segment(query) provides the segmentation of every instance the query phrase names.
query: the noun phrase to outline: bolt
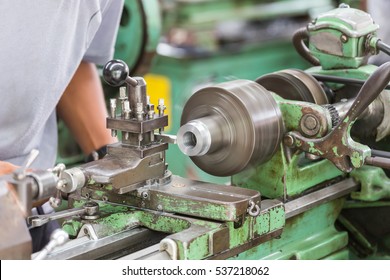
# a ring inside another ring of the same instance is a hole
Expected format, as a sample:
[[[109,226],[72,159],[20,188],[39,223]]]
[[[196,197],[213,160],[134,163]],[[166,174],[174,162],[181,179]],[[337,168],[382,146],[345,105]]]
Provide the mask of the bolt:
[[[303,133],[307,136],[313,136],[317,134],[319,132],[320,128],[319,122],[317,117],[315,115],[311,114],[305,114],[301,119],[300,123],[300,127]]]
[[[130,112],[131,114],[130,104],[128,100],[125,100],[124,103],[124,118],[126,119],[130,119]]]
[[[116,108],[117,100],[115,98],[111,98],[113,99],[110,99],[110,116],[111,118],[115,118],[116,116]],[[116,137],[117,135],[117,131],[113,129],[112,128],[111,133],[112,137]]]
[[[149,119],[154,119],[155,112],[154,109],[154,104],[149,104],[148,107],[148,115]]]
[[[125,112],[124,103],[127,99],[126,91],[126,87],[120,87],[119,92],[119,99],[121,102],[121,116],[123,116]]]
[[[340,38],[342,43],[344,43],[348,42],[348,37],[344,34],[342,34]]]
[[[142,121],[143,119],[143,113],[144,115],[143,107],[143,103],[137,103],[136,106],[136,116],[138,121]]]
[[[165,112],[166,106],[164,104],[164,100],[165,99],[162,98],[158,99],[158,102],[159,106],[158,104],[157,108],[159,112],[159,115],[160,117],[164,115],[164,110]]]
[[[99,210],[99,205],[95,202],[88,202],[86,203],[85,203],[83,207],[84,207],[86,215],[87,215],[91,216],[96,214]]]
[[[121,100],[125,100],[127,99],[126,92],[126,87],[120,87],[119,92],[119,99]]]
[[[130,118],[131,109],[130,108],[130,104],[128,100],[125,100],[123,104],[124,108],[123,109],[123,113],[124,119],[129,120]],[[129,139],[129,132],[124,132],[124,139],[127,140]]]
[[[110,99],[110,112],[111,118],[115,118],[116,114],[116,112],[117,100],[115,98],[111,98],[113,99]]]
[[[295,143],[295,140],[293,136],[289,135],[285,135],[283,141],[285,145],[289,147],[293,147]]]
[[[304,123],[305,127],[308,129],[312,130],[316,128],[318,124],[317,119],[313,116],[309,116],[305,118]]]

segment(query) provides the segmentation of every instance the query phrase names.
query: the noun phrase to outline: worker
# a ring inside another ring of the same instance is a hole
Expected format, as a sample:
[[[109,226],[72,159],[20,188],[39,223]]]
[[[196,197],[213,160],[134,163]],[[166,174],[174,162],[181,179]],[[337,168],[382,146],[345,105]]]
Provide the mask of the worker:
[[[37,149],[40,153],[31,168],[46,169],[54,166],[57,148],[57,115],[63,119],[83,151],[87,155],[115,141],[105,127],[106,109],[100,79],[95,64],[102,65],[112,58],[116,36],[124,1],[112,0],[91,0],[85,1],[53,0],[40,0],[32,1],[15,0],[1,2],[0,33],[1,50],[0,55],[1,66],[0,85],[1,106],[0,113],[0,175],[10,173],[21,165],[32,150]],[[40,250],[48,240],[51,230],[49,225],[45,230],[41,228],[32,233],[33,251]],[[52,209],[47,203],[38,209],[38,214],[49,213]]]

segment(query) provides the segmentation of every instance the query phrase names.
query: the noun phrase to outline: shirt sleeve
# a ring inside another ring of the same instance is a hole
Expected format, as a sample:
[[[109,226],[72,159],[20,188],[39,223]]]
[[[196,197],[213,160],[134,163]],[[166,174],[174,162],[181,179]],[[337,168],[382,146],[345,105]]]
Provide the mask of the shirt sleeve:
[[[98,65],[103,65],[113,57],[115,44],[121,16],[123,8],[123,0],[111,0],[106,6],[102,13],[102,21],[83,58],[84,61],[92,62]]]

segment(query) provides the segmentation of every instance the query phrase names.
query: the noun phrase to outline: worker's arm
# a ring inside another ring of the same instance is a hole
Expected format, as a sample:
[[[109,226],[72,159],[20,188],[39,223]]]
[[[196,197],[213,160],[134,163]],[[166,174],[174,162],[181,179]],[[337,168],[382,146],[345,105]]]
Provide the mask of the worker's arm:
[[[18,166],[16,166],[8,162],[2,161],[0,161],[0,176],[3,175],[12,173],[12,172],[18,168]]]
[[[106,127],[106,120],[107,112],[104,99],[103,91],[98,73],[94,64],[86,62],[82,62],[65,91],[58,104],[57,109],[58,114],[64,121],[67,126],[70,130],[83,151],[87,155],[100,148],[105,145],[115,142],[115,138],[111,137],[110,131]]]

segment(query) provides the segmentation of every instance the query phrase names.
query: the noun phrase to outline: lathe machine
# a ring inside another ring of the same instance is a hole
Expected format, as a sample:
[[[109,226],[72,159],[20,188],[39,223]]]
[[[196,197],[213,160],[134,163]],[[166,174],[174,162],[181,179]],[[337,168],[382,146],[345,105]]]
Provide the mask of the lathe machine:
[[[9,226],[1,228],[0,258],[67,259],[346,259],[388,258],[390,250],[390,227],[389,214],[390,181],[384,170],[390,168],[389,137],[390,93],[387,89],[390,78],[390,62],[378,67],[367,63],[368,57],[381,51],[390,54],[390,48],[375,36],[378,27],[367,13],[342,5],[336,9],[320,15],[294,34],[293,43],[299,54],[314,66],[304,71],[289,69],[261,76],[256,81],[235,80],[200,89],[184,105],[178,137],[163,134],[168,122],[163,99],[152,105],[148,99],[147,85],[142,77],[129,77],[127,65],[119,60],[108,61],[102,73],[108,84],[119,87],[119,97],[110,100],[110,115],[107,119],[107,126],[121,141],[108,146],[108,153],[103,159],[68,169],[62,164],[50,170],[27,170],[29,162],[3,181],[0,194],[2,222]],[[165,155],[168,145],[177,145],[202,170],[215,176],[232,176],[232,185],[221,185],[182,178],[171,173]],[[51,240],[43,251],[31,255],[31,241],[27,229],[42,226],[52,220],[60,220],[63,229],[54,232]],[[20,207],[28,213],[32,202],[49,196],[53,207],[66,201],[67,209],[44,215],[28,215],[24,220]],[[15,186],[18,199],[5,187],[6,181]]]

